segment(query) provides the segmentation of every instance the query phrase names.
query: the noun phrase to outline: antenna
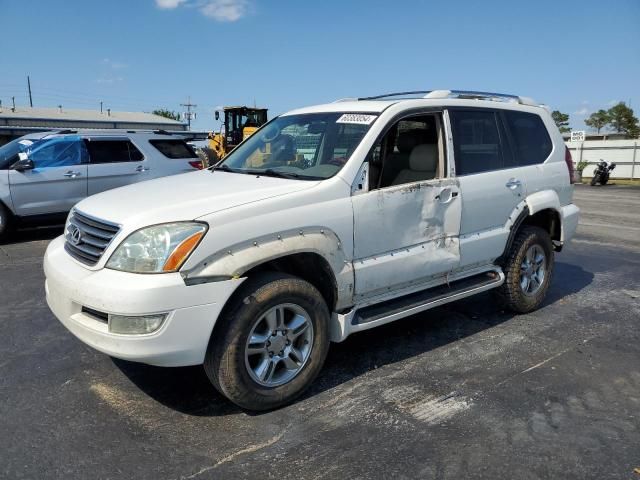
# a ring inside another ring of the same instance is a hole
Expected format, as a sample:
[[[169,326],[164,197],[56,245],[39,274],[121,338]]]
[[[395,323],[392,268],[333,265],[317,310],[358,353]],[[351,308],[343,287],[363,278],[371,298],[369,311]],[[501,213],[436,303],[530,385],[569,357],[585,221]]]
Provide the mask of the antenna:
[[[28,88],[28,92],[30,107],[33,108],[32,95],[29,75],[27,76]]]
[[[191,127],[191,120],[196,118],[196,116],[195,112],[191,112],[191,108],[193,107],[197,107],[197,105],[192,103],[191,102],[190,96],[188,96],[188,98],[187,103],[181,104],[179,105],[186,107],[188,111],[183,113],[184,118],[186,118],[188,123],[188,128],[190,131]]]

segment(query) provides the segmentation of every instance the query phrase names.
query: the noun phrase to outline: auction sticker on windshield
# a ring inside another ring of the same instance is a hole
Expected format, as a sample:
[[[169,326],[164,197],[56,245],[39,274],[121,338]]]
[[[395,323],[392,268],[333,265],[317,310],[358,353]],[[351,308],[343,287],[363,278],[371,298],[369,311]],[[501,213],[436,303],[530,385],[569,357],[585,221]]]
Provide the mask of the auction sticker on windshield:
[[[335,123],[351,124],[355,124],[370,125],[377,117],[376,115],[358,114],[343,114]]]

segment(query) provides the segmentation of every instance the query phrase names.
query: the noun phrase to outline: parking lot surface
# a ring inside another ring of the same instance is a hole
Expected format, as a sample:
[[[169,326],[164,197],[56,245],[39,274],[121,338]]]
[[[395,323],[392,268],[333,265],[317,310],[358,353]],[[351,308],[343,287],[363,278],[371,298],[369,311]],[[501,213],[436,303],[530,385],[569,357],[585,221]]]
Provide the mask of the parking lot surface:
[[[332,346],[323,372],[309,391],[293,405],[269,413],[251,414],[238,409],[213,390],[200,367],[163,369],[111,359],[76,340],[49,312],[44,297],[42,258],[47,243],[62,232],[59,228],[19,232],[0,251],[0,478],[130,479],[253,478],[303,479],[332,478],[593,478],[640,479],[633,469],[640,466],[640,189],[629,187],[578,187],[574,199],[583,210],[577,239],[557,257],[553,282],[543,308],[531,314],[517,316],[500,310],[489,293],[438,308],[397,323],[352,336],[344,343]]]

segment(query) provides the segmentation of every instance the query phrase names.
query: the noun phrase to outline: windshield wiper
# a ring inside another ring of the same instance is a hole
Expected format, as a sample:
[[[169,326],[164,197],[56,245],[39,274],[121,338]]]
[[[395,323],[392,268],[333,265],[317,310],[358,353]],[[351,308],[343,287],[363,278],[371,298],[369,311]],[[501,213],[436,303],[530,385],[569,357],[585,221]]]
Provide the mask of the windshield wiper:
[[[246,174],[250,173],[246,171],[241,169],[233,169],[229,167],[229,166],[225,164],[220,164],[222,165],[217,165],[210,167],[211,172],[218,170],[227,171],[225,172],[236,173]]]
[[[249,170],[248,172],[252,174],[259,175],[276,177],[289,179],[304,180],[321,180],[325,178],[319,177],[305,175],[301,175],[297,173],[291,172],[286,172],[277,170],[270,168],[263,170]]]

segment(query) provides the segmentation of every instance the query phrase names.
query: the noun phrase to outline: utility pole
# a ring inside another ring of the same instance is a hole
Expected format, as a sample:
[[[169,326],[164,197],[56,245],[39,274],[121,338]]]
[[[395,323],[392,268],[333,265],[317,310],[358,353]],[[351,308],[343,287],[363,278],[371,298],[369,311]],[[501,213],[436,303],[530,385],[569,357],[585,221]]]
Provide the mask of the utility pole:
[[[103,101],[100,101],[100,112],[102,115],[103,111]]]
[[[15,112],[16,107],[15,106],[15,96],[10,97],[12,98],[12,112]]]
[[[180,104],[180,105],[187,108],[187,112],[184,112],[183,116],[187,119],[188,123],[188,128],[190,131],[191,127],[191,120],[196,118],[196,113],[191,111],[192,106],[194,109],[198,105],[191,103],[190,97],[189,95],[187,102],[188,103]]]
[[[28,74],[27,78],[28,84],[28,91],[30,107],[32,108],[33,107],[32,96],[30,81],[30,78]]]

